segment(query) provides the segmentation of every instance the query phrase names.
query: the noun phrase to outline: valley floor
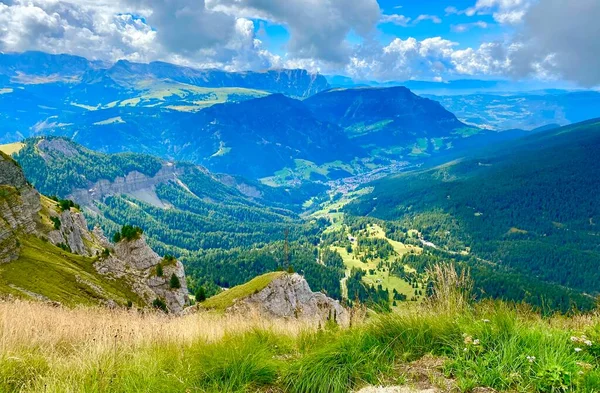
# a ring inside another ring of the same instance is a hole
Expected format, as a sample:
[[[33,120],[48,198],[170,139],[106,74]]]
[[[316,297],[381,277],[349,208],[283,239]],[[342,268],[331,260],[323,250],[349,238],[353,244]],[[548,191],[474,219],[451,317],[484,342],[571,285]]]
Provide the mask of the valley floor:
[[[600,390],[600,319],[599,315],[558,316],[544,318],[524,307],[495,302],[468,304],[450,295],[442,301],[430,304],[423,303],[413,309],[356,321],[348,330],[326,325],[320,328],[291,321],[272,321],[256,318],[245,319],[208,313],[171,317],[152,313],[94,308],[67,309],[44,304],[8,301],[0,303],[0,392],[275,392],[338,393],[354,391],[377,392],[408,391],[407,387],[433,391],[480,391],[485,387],[500,391],[539,392],[596,392]]]

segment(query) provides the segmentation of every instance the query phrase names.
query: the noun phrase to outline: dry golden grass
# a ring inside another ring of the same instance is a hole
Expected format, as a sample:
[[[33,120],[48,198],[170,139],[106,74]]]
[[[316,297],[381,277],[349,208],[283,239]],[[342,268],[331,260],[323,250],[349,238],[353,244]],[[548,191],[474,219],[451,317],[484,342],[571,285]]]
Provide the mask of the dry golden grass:
[[[271,320],[255,316],[247,317],[210,313],[199,313],[178,317],[169,316],[156,312],[142,313],[120,309],[112,310],[104,308],[83,308],[69,309],[41,303],[18,301],[0,302],[0,352],[42,347],[51,350],[66,344],[72,350],[83,349],[87,352],[100,352],[108,348],[112,350],[116,346],[130,350],[149,345],[190,344],[199,340],[209,343],[222,339],[225,335],[242,333],[257,329],[271,330],[275,333],[296,336],[301,332],[314,327],[306,323],[295,321]]]

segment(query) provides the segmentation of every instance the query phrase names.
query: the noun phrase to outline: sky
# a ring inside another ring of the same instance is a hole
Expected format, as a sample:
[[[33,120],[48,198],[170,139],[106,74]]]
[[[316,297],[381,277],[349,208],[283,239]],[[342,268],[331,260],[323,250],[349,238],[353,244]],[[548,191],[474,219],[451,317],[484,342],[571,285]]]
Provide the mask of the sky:
[[[570,83],[583,87],[600,86],[600,0],[0,0],[0,52],[36,50],[52,53],[67,53],[110,62],[122,59],[139,62],[164,61],[201,68],[217,68],[231,71],[279,68],[301,68],[332,75],[346,75],[358,80],[396,81],[413,80],[447,81],[457,79],[505,79]]]

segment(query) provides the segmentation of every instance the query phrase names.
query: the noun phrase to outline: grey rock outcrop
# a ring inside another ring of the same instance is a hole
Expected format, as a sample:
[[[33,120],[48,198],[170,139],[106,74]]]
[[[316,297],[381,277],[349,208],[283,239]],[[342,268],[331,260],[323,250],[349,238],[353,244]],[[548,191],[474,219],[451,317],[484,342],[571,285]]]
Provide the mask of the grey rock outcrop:
[[[306,280],[298,274],[285,274],[273,281],[261,291],[236,302],[228,311],[232,312],[247,313],[256,311],[268,317],[275,318],[296,319],[323,322],[333,319],[341,326],[347,326],[350,322],[350,313],[337,301],[320,292],[312,292]]]
[[[163,259],[148,246],[143,236],[138,239],[129,241],[124,239],[115,245],[113,254],[96,262],[95,267],[99,273],[119,277],[127,277],[130,281],[132,289],[136,293],[150,305],[157,298],[164,301],[170,313],[180,314],[189,302],[184,268],[180,261]],[[170,283],[172,275],[177,276],[180,288],[171,288]],[[103,241],[104,237],[99,229],[95,229],[94,233]],[[157,269],[160,264],[163,272],[162,277],[157,274]]]
[[[36,232],[37,222],[38,216],[41,209],[40,197],[36,190],[31,187],[27,182],[20,167],[10,158],[0,153],[0,263],[9,262],[18,258],[19,252],[19,243],[16,238],[15,233],[18,231],[24,233],[31,234]]]
[[[60,229],[52,231],[48,234],[48,238],[53,244],[57,245],[62,243],[67,245],[73,253],[85,256],[93,256],[100,252],[101,248],[97,239],[94,239],[94,235],[88,231],[87,223],[82,213],[69,211],[63,211],[58,217],[61,223]]]
[[[153,176],[148,176],[137,171],[133,171],[124,176],[118,177],[112,181],[104,179],[88,184],[88,187],[84,189],[73,189],[67,199],[71,199],[82,205],[90,205],[95,201],[109,195],[132,194],[147,192],[148,194],[153,195],[155,186],[176,179],[177,175],[183,174],[184,170],[171,163],[165,163],[159,171]]]

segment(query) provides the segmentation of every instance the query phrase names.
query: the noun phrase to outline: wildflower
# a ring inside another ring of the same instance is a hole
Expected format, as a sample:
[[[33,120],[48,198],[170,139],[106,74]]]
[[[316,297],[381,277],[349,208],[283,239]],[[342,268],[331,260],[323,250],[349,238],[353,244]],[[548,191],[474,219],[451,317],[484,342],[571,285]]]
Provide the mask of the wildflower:
[[[574,336],[571,336],[570,340],[573,342],[579,342],[579,338]]]
[[[482,321],[485,323],[490,323],[490,320],[488,319],[483,319]]]
[[[587,339],[586,338],[583,342],[584,344],[588,346],[592,346],[592,341],[591,341]]]
[[[473,342],[473,340],[471,336],[468,336],[464,337],[464,343],[467,344],[472,344]]]
[[[480,340],[479,339],[475,339],[473,342],[474,345],[478,345],[480,344]]]
[[[528,361],[528,362],[533,363],[535,362],[536,358],[535,356],[528,356],[526,357]]]
[[[575,348],[575,352],[580,352],[583,350],[581,348],[577,347]]]
[[[585,373],[583,371],[579,371],[578,373],[579,375],[583,375]]]
[[[465,347],[463,350],[463,352],[467,352],[469,350]]]

